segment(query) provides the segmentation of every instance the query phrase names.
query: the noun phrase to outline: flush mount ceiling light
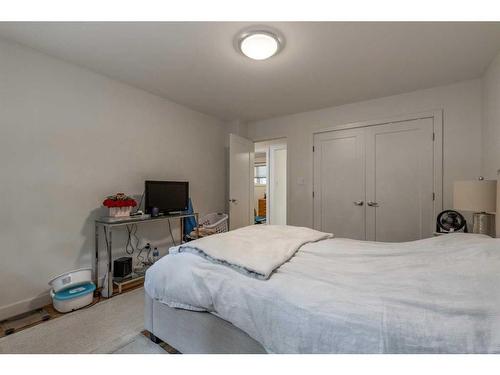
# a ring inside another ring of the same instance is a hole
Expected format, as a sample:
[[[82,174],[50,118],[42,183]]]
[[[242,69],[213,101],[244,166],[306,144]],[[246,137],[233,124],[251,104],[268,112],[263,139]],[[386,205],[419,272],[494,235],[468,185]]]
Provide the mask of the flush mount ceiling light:
[[[237,48],[246,56],[255,60],[265,60],[275,55],[283,48],[284,40],[278,33],[262,30],[252,30],[241,33],[237,39]]]

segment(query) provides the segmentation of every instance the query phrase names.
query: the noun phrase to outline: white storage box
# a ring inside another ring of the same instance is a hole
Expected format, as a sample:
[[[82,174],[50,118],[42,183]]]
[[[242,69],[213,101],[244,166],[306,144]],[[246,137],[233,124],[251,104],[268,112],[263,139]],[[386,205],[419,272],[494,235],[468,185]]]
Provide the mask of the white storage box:
[[[93,293],[96,288],[92,282],[87,283],[65,289],[58,292],[54,292],[54,290],[51,290],[51,296],[53,301],[53,305],[56,310],[62,313],[65,313],[79,309],[88,305],[93,302]]]
[[[71,271],[70,271],[55,277],[49,283],[55,293],[56,293],[64,289],[88,283],[92,281],[92,268],[83,268]]]

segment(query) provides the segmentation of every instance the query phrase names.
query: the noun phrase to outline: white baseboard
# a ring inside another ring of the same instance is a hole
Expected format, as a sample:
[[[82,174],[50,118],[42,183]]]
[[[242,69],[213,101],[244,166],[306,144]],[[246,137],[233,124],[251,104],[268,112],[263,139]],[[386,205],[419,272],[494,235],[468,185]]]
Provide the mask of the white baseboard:
[[[0,307],[0,321],[7,319],[12,317],[44,306],[51,303],[51,298],[49,292],[35,297],[30,298],[8,305]]]

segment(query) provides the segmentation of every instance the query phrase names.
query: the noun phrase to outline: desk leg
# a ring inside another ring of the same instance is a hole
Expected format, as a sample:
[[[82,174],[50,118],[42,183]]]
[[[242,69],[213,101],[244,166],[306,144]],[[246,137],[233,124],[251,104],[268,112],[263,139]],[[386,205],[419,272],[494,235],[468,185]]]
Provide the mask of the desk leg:
[[[98,284],[99,266],[99,235],[98,230],[99,232],[99,227],[96,223],[95,228],[95,245],[94,274],[94,280],[96,287],[97,288],[98,288]]]
[[[196,238],[198,239],[200,238],[199,231],[199,216],[196,212],[195,216],[196,224]]]
[[[180,218],[180,243],[181,245],[184,241],[183,242],[184,236],[184,218]]]
[[[112,229],[108,227],[109,235],[109,239],[108,260],[108,278],[107,276],[108,284],[108,295],[110,298],[113,294],[113,269],[112,248]]]

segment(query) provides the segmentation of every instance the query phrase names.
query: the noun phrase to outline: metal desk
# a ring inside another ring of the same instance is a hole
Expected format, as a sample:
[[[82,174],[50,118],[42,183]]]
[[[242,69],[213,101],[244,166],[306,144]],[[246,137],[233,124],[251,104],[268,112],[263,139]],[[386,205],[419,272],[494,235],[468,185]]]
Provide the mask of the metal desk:
[[[184,218],[194,217],[197,223],[199,218],[199,213],[179,213],[177,214],[172,214],[155,217],[151,217],[147,215],[132,217],[119,218],[107,217],[103,217],[95,220],[95,252],[94,275],[94,281],[97,287],[98,286],[99,264],[99,227],[102,226],[106,242],[106,247],[108,260],[107,269],[107,277],[109,296],[110,298],[113,294],[113,284],[114,286],[113,274],[112,234],[113,228],[137,224],[145,224],[166,221],[170,221],[173,219],[180,220],[181,243],[183,240],[184,232]],[[117,284],[121,291],[121,285],[142,279],[145,277],[142,275]],[[198,228],[195,229],[198,233]]]

